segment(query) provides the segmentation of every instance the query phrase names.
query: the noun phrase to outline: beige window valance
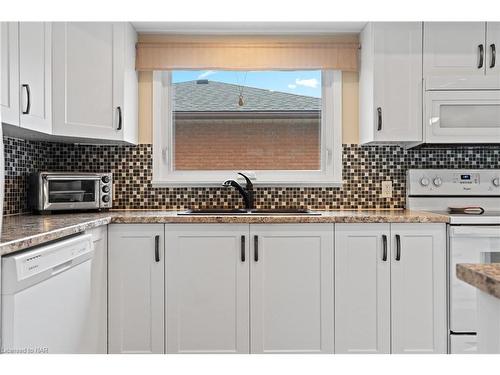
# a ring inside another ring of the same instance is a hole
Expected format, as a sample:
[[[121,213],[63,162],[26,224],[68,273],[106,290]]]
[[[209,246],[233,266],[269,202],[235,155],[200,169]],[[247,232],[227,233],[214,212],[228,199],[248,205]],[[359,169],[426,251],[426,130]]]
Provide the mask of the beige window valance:
[[[323,36],[237,36],[147,35],[140,35],[137,45],[136,70],[141,71],[188,69],[199,70],[203,69],[222,70],[264,70],[329,69],[347,71],[357,71],[358,63],[357,53],[359,44],[357,35]]]

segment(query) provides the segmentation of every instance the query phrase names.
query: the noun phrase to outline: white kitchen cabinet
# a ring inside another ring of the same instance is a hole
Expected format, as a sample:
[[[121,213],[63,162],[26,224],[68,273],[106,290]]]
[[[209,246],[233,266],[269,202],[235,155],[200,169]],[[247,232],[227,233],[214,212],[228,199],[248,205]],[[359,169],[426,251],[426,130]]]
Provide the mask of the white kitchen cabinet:
[[[336,290],[335,313],[336,335],[336,353],[360,352],[365,353],[447,353],[446,308],[446,228],[444,224],[339,224],[336,228],[336,275],[335,280]],[[384,262],[384,235],[387,236],[387,263]],[[387,269],[390,265],[390,277]]]
[[[333,288],[333,224],[252,225],[228,224],[166,224],[166,257],[167,353],[332,353],[334,341]]]
[[[486,27],[486,72],[487,76],[500,76],[500,56],[496,54],[500,48],[500,22],[487,22]]]
[[[363,30],[360,37],[361,49],[359,88],[360,143],[403,143],[410,144],[422,142],[422,22],[371,22]]]
[[[251,242],[250,265],[251,346],[251,353],[333,353],[334,341],[333,238],[333,224],[288,224],[260,225],[250,225]]]
[[[107,224],[87,231],[85,232],[91,235],[94,248],[91,264],[91,284],[90,307],[86,323],[87,327],[84,332],[83,337],[83,346],[87,353],[96,354],[103,354],[107,353],[107,281],[108,277],[107,270],[108,246]]]
[[[52,130],[52,108],[51,99],[52,57],[51,22],[2,22],[1,43],[2,48],[1,59],[1,94],[2,122],[16,127],[50,134]]]
[[[136,32],[129,23],[111,22],[62,22],[53,24],[53,64],[54,68],[53,81],[53,123],[55,135],[137,143],[138,130],[137,107],[137,75],[135,71],[135,54]]]
[[[166,315],[167,341],[167,353],[249,353],[249,261],[248,224],[173,224],[165,226],[166,254],[166,291],[167,311]]]
[[[19,126],[19,22],[0,22],[0,86],[0,102],[2,122],[16,126]]]
[[[335,224],[335,231],[335,353],[378,353],[387,354],[391,352],[390,278],[390,224],[377,224]]]
[[[500,76],[490,69],[491,51],[489,41],[495,39],[498,35],[498,24],[493,24],[488,26],[486,22],[424,22],[424,39],[423,72],[426,90],[475,89],[500,89]],[[487,29],[490,35],[488,36]]]
[[[108,270],[109,274],[108,297],[108,353],[164,353],[164,264],[164,224],[111,224],[109,228],[109,259]]]
[[[391,224],[392,250],[391,279],[392,339],[392,353],[447,353],[446,294],[446,231],[445,224]]]
[[[49,134],[52,132],[52,102],[51,98],[52,92],[52,34],[51,36],[52,24],[49,22],[19,22],[19,73],[20,95],[20,126],[26,129]]]

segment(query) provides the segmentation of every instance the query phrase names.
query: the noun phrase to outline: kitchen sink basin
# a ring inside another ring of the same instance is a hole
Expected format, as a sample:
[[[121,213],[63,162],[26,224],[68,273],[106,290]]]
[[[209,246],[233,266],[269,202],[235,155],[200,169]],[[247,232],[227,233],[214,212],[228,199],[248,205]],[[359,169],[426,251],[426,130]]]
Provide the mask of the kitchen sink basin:
[[[199,209],[191,210],[191,209],[186,211],[178,213],[178,215],[242,215],[261,215],[265,216],[274,215],[280,215],[284,216],[289,215],[321,215],[321,213],[312,211],[305,209],[253,209],[249,210],[243,209]]]

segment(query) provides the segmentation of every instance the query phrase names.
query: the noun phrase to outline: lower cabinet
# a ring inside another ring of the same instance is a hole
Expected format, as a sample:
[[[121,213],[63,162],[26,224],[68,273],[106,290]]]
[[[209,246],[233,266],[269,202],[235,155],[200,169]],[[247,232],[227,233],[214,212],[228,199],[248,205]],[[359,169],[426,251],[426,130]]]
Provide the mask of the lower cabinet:
[[[249,266],[248,225],[219,224],[172,224],[165,227],[166,253],[166,289],[167,309],[166,313],[167,353],[249,353]]]
[[[108,352],[116,353],[334,353],[376,353],[447,353],[446,310],[446,225],[441,224],[313,224],[113,224],[109,226],[108,289]]]
[[[391,336],[390,295],[390,264],[391,260],[389,252],[390,224],[335,224],[335,353],[390,353]]]
[[[251,353],[333,353],[334,338],[333,241],[333,224],[281,224],[269,225],[250,225],[251,245],[250,269],[251,339]]]
[[[254,225],[220,224],[173,224],[165,226],[167,285],[166,289],[167,311],[167,353],[293,353],[302,352],[333,353],[333,224]]]
[[[335,231],[335,297],[335,323],[336,327],[335,346],[336,353],[447,353],[446,316],[446,228],[444,224],[337,224]]]
[[[83,336],[84,350],[82,351],[93,354],[102,354],[107,353],[107,281],[108,237],[108,230],[107,226],[100,226],[89,230],[85,232],[91,234],[94,248],[94,252],[91,265],[91,285],[90,308],[86,324],[86,328]]]
[[[164,224],[111,224],[109,229],[108,288],[109,292],[108,321],[108,353],[164,353],[164,288],[165,284],[164,275]]]

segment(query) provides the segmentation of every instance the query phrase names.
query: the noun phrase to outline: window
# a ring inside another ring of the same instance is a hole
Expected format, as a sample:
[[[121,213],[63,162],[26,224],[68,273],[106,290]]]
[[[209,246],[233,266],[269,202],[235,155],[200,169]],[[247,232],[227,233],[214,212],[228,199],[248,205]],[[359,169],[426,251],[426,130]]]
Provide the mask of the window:
[[[153,155],[154,159],[153,182],[156,186],[187,185],[218,185],[227,178],[235,178],[236,171],[249,175],[257,185],[338,185],[341,181],[341,71],[304,71],[182,71],[175,71],[154,73],[153,103],[154,143]]]

